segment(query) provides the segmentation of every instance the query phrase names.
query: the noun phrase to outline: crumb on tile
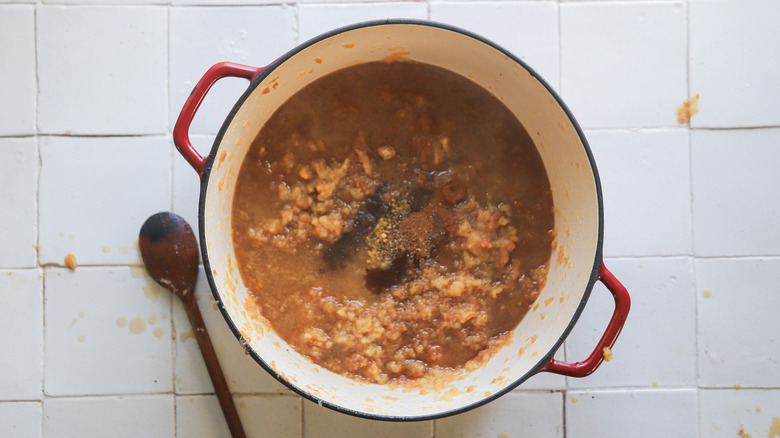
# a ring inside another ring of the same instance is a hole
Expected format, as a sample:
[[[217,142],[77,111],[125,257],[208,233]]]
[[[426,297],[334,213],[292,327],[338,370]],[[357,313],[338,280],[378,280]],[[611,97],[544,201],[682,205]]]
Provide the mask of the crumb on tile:
[[[709,298],[713,295],[712,294],[711,290],[703,290],[702,293],[703,297],[708,298]]]
[[[613,356],[613,354],[610,348],[606,347],[604,347],[603,350],[603,357],[606,362],[608,362],[612,360]]]
[[[698,105],[699,95],[698,93],[689,99],[685,100],[681,106],[677,108],[677,121],[681,124],[688,123],[693,114],[699,111]]]
[[[65,256],[64,262],[67,267],[71,270],[75,270],[77,266],[76,257],[72,254],[70,253]]]

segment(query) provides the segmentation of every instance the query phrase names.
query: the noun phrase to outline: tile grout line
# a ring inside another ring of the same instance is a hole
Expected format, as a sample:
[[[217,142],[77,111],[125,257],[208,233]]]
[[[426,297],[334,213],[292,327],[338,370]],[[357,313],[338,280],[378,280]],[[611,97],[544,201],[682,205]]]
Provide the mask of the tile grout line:
[[[34,142],[36,162],[35,169],[35,179],[36,183],[35,196],[35,264],[41,276],[40,291],[41,295],[41,307],[40,311],[41,321],[40,373],[41,381],[39,400],[41,416],[40,421],[40,431],[43,436],[45,428],[44,402],[47,398],[45,385],[46,355],[46,269],[40,265],[40,223],[41,215],[40,211],[42,162],[41,147],[39,129],[40,87],[38,42],[39,44],[38,16],[42,0],[38,1],[33,7],[33,31],[35,84],[34,115]]]
[[[303,438],[305,437],[305,433],[304,429],[305,425],[304,416],[305,416],[303,402],[303,398],[299,396],[297,399],[299,408],[300,415],[299,418],[300,430],[301,432],[300,437]]]
[[[40,93],[38,41],[38,14],[40,5],[36,4],[33,9],[34,68],[35,72],[34,127],[34,132],[33,137],[36,150],[36,169],[35,210],[35,222],[34,226],[35,232],[35,265],[41,268],[40,259],[40,186],[42,161],[41,152],[39,130],[39,107]]]
[[[293,41],[296,46],[300,43],[299,38],[300,40],[300,2],[294,1],[291,5],[294,17],[293,26]]]
[[[563,50],[562,27],[562,6],[560,0],[555,1],[556,9],[558,45],[558,51],[557,55],[558,65],[557,93],[561,96],[563,96],[563,91],[562,86],[563,80],[563,69],[562,54]],[[561,417],[562,437],[565,438],[567,436],[566,417],[566,401],[570,390],[569,385],[568,377],[563,376],[562,406]],[[564,361],[567,361],[566,342],[564,342],[561,346]]]
[[[166,113],[167,136],[169,147],[170,169],[169,178],[170,197],[169,202],[170,211],[174,211],[174,173],[175,169],[174,164],[175,155],[172,143],[172,129],[170,119],[170,114],[172,105],[171,100],[171,24],[171,5],[166,6],[166,36],[167,40],[166,53],[167,62],[166,79]]]
[[[557,56],[558,60],[558,76],[557,93],[563,97],[563,92],[562,85],[563,81],[562,42],[562,6],[560,0],[556,1],[558,46],[558,52]],[[564,376],[563,379],[562,406],[561,417],[562,437],[567,438],[566,415],[566,402],[569,392],[569,378]],[[566,342],[564,342],[561,347],[563,352],[564,361],[567,361]]]
[[[170,211],[173,211],[174,199],[174,147],[172,144],[172,131],[170,117],[171,105],[171,23],[172,7],[170,3],[165,7],[166,13],[166,36],[167,40],[166,55],[167,59],[166,84],[167,104],[166,113],[167,135],[169,142],[169,155],[170,159],[169,164],[170,168],[169,179],[170,196],[169,201]],[[171,336],[169,338],[171,348],[170,352],[171,358],[171,388],[173,408],[173,433],[174,437],[178,437],[178,400],[176,392],[176,353],[175,332],[173,306],[173,298],[169,303],[169,312],[170,316],[169,323]]]
[[[691,285],[695,303],[694,314],[694,365],[696,369],[695,396],[696,404],[695,408],[696,416],[695,426],[696,436],[701,437],[701,389],[700,384],[699,349],[699,307],[698,286],[696,272],[696,251],[694,211],[693,207],[694,197],[694,188],[693,173],[694,169],[693,158],[692,131],[690,120],[687,125],[688,129],[689,184],[690,202],[689,206],[691,217],[691,258],[689,268],[691,272],[692,285]],[[686,0],[684,4],[685,8],[686,40],[686,99],[691,95],[691,8],[690,1]]]

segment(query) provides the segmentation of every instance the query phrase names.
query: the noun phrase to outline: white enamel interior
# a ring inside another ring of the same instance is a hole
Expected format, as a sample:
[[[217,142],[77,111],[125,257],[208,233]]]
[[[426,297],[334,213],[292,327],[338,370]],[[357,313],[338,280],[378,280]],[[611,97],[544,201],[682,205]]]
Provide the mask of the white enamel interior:
[[[426,25],[394,23],[364,27],[337,34],[308,46],[276,67],[246,99],[227,128],[215,154],[206,189],[203,216],[207,257],[219,295],[232,322],[255,352],[286,381],[330,405],[365,414],[384,417],[427,417],[449,412],[481,401],[528,375],[553,348],[573,319],[587,289],[597,252],[599,216],[597,183],[585,148],[571,121],[549,91],[523,67],[500,51],[476,39],[454,31]],[[553,189],[558,247],[553,252],[547,284],[537,301],[538,307],[527,315],[514,332],[511,344],[503,348],[482,368],[460,376],[438,390],[400,388],[391,386],[359,383],[327,371],[294,352],[245,303],[247,291],[235,264],[231,236],[231,207],[237,174],[248,147],[269,116],[291,95],[309,83],[333,71],[354,64],[388,58],[401,57],[440,66],[470,78],[499,97],[518,118],[535,141],[547,171]]]

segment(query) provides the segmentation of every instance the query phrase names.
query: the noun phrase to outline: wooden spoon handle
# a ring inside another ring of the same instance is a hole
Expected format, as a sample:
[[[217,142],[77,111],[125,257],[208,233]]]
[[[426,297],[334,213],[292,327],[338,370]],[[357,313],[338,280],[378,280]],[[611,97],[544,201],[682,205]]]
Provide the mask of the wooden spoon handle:
[[[233,438],[246,438],[245,434],[228,386],[220,365],[218,358],[214,349],[195,298],[193,294],[186,294],[183,298],[184,305],[195,337],[197,341],[205,362],[210,377],[217,397],[221,407],[229,429]]]

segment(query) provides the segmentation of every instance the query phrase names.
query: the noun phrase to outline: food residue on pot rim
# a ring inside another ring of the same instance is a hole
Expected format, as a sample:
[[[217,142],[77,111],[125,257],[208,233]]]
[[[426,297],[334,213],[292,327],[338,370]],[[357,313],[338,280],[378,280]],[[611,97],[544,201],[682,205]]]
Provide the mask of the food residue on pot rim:
[[[612,360],[613,356],[613,354],[610,348],[606,347],[604,347],[603,350],[603,355],[604,361],[608,362]]]

